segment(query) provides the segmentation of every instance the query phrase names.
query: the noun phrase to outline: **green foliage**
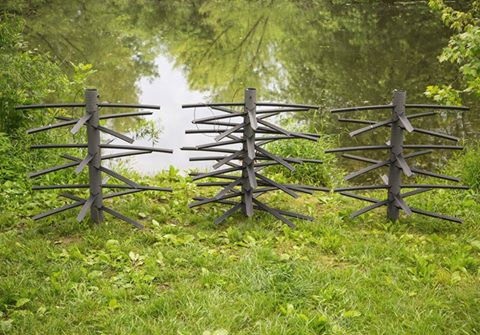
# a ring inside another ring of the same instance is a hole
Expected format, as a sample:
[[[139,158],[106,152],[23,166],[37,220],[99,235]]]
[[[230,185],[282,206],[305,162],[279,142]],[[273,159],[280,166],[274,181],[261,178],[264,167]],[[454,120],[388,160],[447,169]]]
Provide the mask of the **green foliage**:
[[[188,334],[343,334],[407,333],[411,334],[474,333],[479,321],[480,236],[477,227],[479,208],[478,203],[465,210],[466,223],[461,227],[417,216],[393,224],[385,221],[383,212],[376,211],[353,222],[338,214],[339,209],[349,212],[359,205],[337,195],[330,195],[328,201],[313,197],[303,197],[294,207],[312,206],[316,222],[298,222],[298,229],[292,230],[266,215],[258,214],[248,221],[236,214],[226,226],[213,226],[213,208],[191,211],[185,204],[199,192],[188,179],[172,170],[151,178],[134,179],[144,184],[171,185],[176,191],[172,194],[150,192],[132,195],[116,201],[115,209],[137,218],[148,228],[139,231],[108,216],[105,224],[96,227],[77,223],[72,212],[34,223],[22,216],[8,226],[0,219],[0,331],[9,334],[49,333]],[[447,192],[435,195],[423,195],[420,201],[429,205],[440,198],[452,212],[461,211],[464,203],[463,196],[450,197]],[[277,198],[281,205],[293,206],[290,199]],[[36,204],[36,212],[53,204]]]
[[[55,151],[42,152],[38,151],[29,152],[29,147],[33,139],[31,135],[26,134],[25,127],[34,125],[47,124],[55,121],[51,113],[44,111],[19,111],[14,109],[15,105],[64,100],[73,100],[83,89],[87,78],[92,72],[92,66],[88,64],[74,65],[73,79],[69,78],[62,68],[45,54],[41,54],[36,50],[31,50],[21,34],[25,23],[19,18],[3,14],[0,18],[0,61],[2,65],[0,72],[0,157],[0,184],[2,188],[0,195],[0,208],[9,209],[5,218],[12,219],[29,213],[29,209],[36,206],[40,203],[51,203],[52,196],[44,193],[32,198],[30,188],[31,184],[26,172],[33,170],[33,162],[36,169],[58,162]],[[36,139],[47,143],[64,142],[70,135],[56,131],[46,134],[37,134]],[[72,172],[61,172],[54,176],[48,176],[44,181],[54,182],[60,180],[66,182],[72,179]],[[20,207],[24,209],[24,213],[20,212]],[[56,110],[56,114],[64,112]]]
[[[291,171],[279,165],[266,168],[267,173],[274,179],[280,182],[331,187],[339,184],[342,177],[342,173],[338,166],[338,161],[335,155],[325,153],[325,150],[331,148],[338,146],[337,139],[335,136],[322,134],[323,132],[313,127],[307,127],[304,123],[300,123],[295,119],[291,117],[286,117],[280,120],[284,128],[292,131],[309,134],[321,134],[317,141],[313,141],[304,139],[286,140],[280,140],[267,144],[266,148],[273,153],[282,157],[313,159],[323,161],[319,163],[292,164],[295,170]]]
[[[449,62],[454,64],[458,67],[459,75],[455,84],[443,85],[432,85],[427,87],[426,95],[440,102],[455,104],[460,104],[462,101],[462,95],[469,95],[475,97],[476,99],[480,98],[480,2],[475,0],[470,5],[466,10],[457,10],[449,6],[442,0],[430,0],[429,4],[431,8],[441,13],[442,21],[455,32],[450,39],[447,47],[444,48],[439,60],[441,62]]]
[[[307,158],[320,160],[324,163],[320,164],[316,163],[294,164],[295,171],[291,171],[281,166],[270,167],[267,171],[276,180],[284,182],[304,184],[308,185],[327,186],[337,185],[342,175],[341,171],[336,167],[338,163],[335,155],[325,153],[326,148],[334,148],[335,142],[331,137],[324,135],[316,141],[312,141],[299,139],[284,141],[280,140],[268,145],[268,150],[277,155],[282,157],[297,158]]]
[[[9,208],[9,211],[14,211],[21,207],[21,198],[27,196],[30,185],[25,176],[27,169],[28,155],[24,144],[19,141],[13,141],[4,133],[0,133],[0,157],[3,157],[0,160],[0,185],[2,185],[2,192],[0,192],[0,208]]]
[[[49,58],[48,54],[42,53],[29,47],[22,34],[25,22],[16,17],[3,14],[0,10],[0,61],[2,65],[0,72],[0,130],[12,135],[20,128],[25,125],[25,121],[40,123],[44,118],[42,113],[18,111],[13,109],[17,105],[67,99],[72,99],[82,93],[87,77],[94,72],[90,64],[73,65],[74,71],[71,79],[60,66]]]
[[[463,154],[458,157],[454,160],[455,164],[460,171],[462,180],[465,184],[469,186],[477,192],[480,190],[480,145],[477,140],[473,142],[466,146]]]
[[[136,139],[139,138],[146,139],[152,142],[153,145],[159,139],[161,135],[161,130],[158,126],[156,120],[146,120],[142,118],[138,118],[135,122],[130,128],[130,131],[134,133]]]
[[[13,145],[9,137],[4,133],[0,133],[0,157],[4,157],[8,156],[13,157],[19,157],[11,161],[4,159],[0,160],[0,180],[4,182],[8,180],[14,180],[18,178],[18,173],[26,170],[25,152],[23,153],[25,148],[22,146],[18,147]]]
[[[0,61],[2,64],[0,75],[0,110],[2,111],[0,115],[0,130],[11,133],[20,126],[26,118],[24,113],[14,110],[15,105],[36,102],[43,100],[49,95],[57,91],[61,91],[68,82],[67,78],[62,72],[57,65],[53,63],[46,57],[28,49],[20,34],[22,27],[22,21],[3,15],[0,19]]]

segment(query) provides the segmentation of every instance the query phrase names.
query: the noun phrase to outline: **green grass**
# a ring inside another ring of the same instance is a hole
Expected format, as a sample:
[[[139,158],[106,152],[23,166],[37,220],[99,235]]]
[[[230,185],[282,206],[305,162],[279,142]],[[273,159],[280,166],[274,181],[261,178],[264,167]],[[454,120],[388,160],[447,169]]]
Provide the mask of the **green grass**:
[[[0,333],[17,334],[331,334],[480,334],[480,235],[478,227],[480,208],[474,192],[457,193],[439,192],[435,197],[422,195],[419,201],[423,207],[463,216],[466,220],[462,226],[414,215],[392,225],[384,219],[384,210],[374,211],[356,220],[349,219],[348,214],[363,204],[339,196],[322,193],[294,200],[276,196],[272,200],[276,205],[316,216],[316,222],[296,221],[298,229],[292,230],[266,214],[258,213],[251,219],[235,216],[225,224],[217,227],[211,222],[224,210],[219,206],[206,206],[192,211],[187,208],[188,199],[198,191],[192,184],[172,172],[152,179],[151,184],[165,185],[172,183],[176,190],[173,194],[151,193],[116,199],[113,207],[140,220],[147,228],[139,230],[110,217],[100,226],[75,221],[76,211],[34,223],[24,215],[4,211],[0,218]],[[30,205],[24,214],[30,214],[55,206],[55,201],[43,201]]]

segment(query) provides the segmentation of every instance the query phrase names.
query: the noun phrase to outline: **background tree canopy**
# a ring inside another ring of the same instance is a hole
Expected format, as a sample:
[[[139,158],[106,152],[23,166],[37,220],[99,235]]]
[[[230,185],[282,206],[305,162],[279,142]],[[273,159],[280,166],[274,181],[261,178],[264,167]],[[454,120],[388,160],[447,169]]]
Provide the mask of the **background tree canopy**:
[[[456,65],[458,72],[455,78],[450,84],[438,85],[432,85],[427,88],[427,95],[437,101],[456,104],[461,103],[462,98],[466,98],[468,102],[474,103],[478,107],[480,96],[480,2],[476,0],[472,1],[463,2],[458,6],[447,6],[443,0],[429,0],[429,6],[440,13],[443,23],[452,30],[453,34],[450,39],[439,58],[440,63],[448,62]]]

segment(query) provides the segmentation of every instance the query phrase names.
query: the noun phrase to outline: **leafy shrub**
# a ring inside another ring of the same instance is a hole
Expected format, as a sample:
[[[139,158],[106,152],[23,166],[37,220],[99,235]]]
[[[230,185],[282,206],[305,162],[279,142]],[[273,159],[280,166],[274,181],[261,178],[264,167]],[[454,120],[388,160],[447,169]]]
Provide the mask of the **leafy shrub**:
[[[2,188],[0,195],[0,208],[7,208],[10,214],[17,213],[17,207],[27,204],[33,205],[30,189],[30,181],[26,173],[33,170],[32,163],[35,163],[35,169],[40,169],[59,161],[57,152],[48,150],[29,151],[28,147],[34,139],[25,133],[25,128],[51,123],[53,119],[51,113],[35,111],[19,111],[14,109],[16,105],[54,101],[70,101],[84,88],[86,79],[93,71],[90,64],[72,65],[73,71],[72,80],[61,67],[46,54],[41,54],[36,50],[31,50],[23,39],[22,32],[25,22],[15,17],[0,13],[0,83],[0,184]],[[35,140],[41,143],[62,143],[70,135],[60,131],[35,135]],[[53,176],[46,177],[51,184],[61,179],[64,183],[71,179],[71,171],[62,171]],[[36,199],[40,199],[44,202],[50,195],[43,193],[36,195]]]
[[[443,0],[429,0],[430,7],[441,14],[442,21],[454,32],[450,38],[448,45],[443,50],[439,58],[439,62],[449,62],[458,66],[458,71],[459,75],[455,80],[455,82],[447,85],[431,85],[427,87],[426,95],[435,100],[443,103],[458,104],[462,104],[462,95],[471,95],[477,99],[480,97],[480,0],[471,1],[464,11],[457,10],[452,7]]]
[[[461,174],[463,183],[469,186],[477,192],[480,188],[480,143],[475,142],[465,148],[463,155],[459,156],[459,161],[455,160],[457,166],[461,167]]]
[[[305,158],[321,160],[323,164],[314,163],[294,164],[295,170],[291,171],[281,166],[277,166],[271,167],[267,170],[270,175],[275,175],[277,180],[283,179],[282,181],[293,183],[305,184],[321,186],[331,186],[337,184],[341,178],[343,174],[340,169],[336,166],[336,159],[335,155],[325,153],[324,149],[335,147],[333,138],[328,136],[322,136],[315,142],[301,139],[289,140],[281,140],[268,145],[268,150],[275,154],[283,157],[300,158]]]
[[[43,99],[50,93],[61,90],[65,86],[67,79],[56,65],[48,60],[45,56],[39,55],[32,51],[27,49],[20,33],[22,29],[22,22],[18,20],[9,18],[4,16],[0,20],[0,61],[3,65],[0,69],[0,108],[2,111],[0,119],[0,130],[10,133],[21,125],[26,118],[26,114],[18,111],[14,110],[15,105],[27,103]]]

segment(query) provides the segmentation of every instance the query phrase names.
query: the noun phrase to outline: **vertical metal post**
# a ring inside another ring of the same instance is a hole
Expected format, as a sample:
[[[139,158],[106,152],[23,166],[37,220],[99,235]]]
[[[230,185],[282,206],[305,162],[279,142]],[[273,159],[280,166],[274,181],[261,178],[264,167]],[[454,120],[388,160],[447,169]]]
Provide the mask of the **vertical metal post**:
[[[86,113],[91,115],[87,123],[88,155],[92,157],[92,158],[88,164],[89,170],[89,181],[90,199],[94,199],[94,200],[91,206],[91,218],[95,223],[99,223],[103,221],[103,215],[102,210],[103,206],[102,183],[102,178],[100,168],[101,162],[100,139],[100,132],[98,128],[99,124],[98,97],[98,93],[96,89],[87,89],[85,93]]]
[[[391,135],[390,142],[391,147],[390,154],[390,159],[391,163],[389,168],[388,185],[388,201],[387,216],[389,220],[394,221],[398,220],[399,214],[399,208],[397,207],[395,199],[400,198],[402,169],[400,167],[397,162],[397,157],[401,157],[403,152],[403,131],[399,119],[399,115],[405,114],[406,92],[404,91],[394,91],[392,117]]]
[[[253,215],[253,192],[256,185],[256,180],[254,167],[255,155],[255,132],[252,126],[252,120],[256,118],[256,89],[252,88],[248,88],[245,90],[244,111],[247,114],[244,116],[243,145],[242,150],[244,154],[242,164],[242,200],[241,198],[242,206],[242,210],[245,215],[249,217]]]

